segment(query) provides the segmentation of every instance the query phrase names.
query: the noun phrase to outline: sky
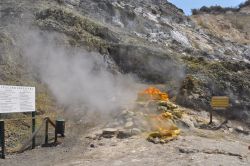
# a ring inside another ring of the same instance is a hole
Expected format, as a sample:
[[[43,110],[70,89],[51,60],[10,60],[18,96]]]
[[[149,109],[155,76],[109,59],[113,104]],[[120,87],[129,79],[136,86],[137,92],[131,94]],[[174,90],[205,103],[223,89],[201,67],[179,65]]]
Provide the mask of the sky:
[[[210,6],[219,5],[225,7],[235,7],[239,5],[241,3],[247,1],[245,0],[167,0],[170,2],[174,4],[178,7],[184,10],[185,14],[190,15],[191,13],[191,9],[203,7],[201,6]]]

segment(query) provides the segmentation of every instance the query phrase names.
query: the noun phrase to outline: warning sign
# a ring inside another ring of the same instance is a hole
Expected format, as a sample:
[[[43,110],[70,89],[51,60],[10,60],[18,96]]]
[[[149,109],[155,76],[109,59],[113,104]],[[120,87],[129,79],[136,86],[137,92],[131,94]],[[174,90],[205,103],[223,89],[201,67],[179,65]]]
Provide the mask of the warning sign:
[[[1,85],[0,86],[0,113],[6,113],[25,112],[31,112],[35,111],[35,87],[14,86]]]
[[[214,96],[213,98],[212,96],[211,105],[213,109],[225,109],[229,107],[229,97],[225,96]]]

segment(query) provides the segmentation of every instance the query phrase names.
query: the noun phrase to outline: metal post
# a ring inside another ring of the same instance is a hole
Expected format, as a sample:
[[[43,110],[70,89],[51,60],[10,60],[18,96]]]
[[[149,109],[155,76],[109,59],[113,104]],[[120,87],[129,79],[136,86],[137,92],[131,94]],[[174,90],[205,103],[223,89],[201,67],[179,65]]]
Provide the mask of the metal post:
[[[36,123],[35,116],[35,112],[32,112],[32,135],[35,131],[35,127]],[[32,149],[36,148],[35,147],[35,135],[34,138],[32,140]]]
[[[45,130],[45,145],[48,145],[48,119],[46,119]]]
[[[4,121],[2,120],[0,120],[0,140],[1,150],[2,154],[1,155],[2,159],[5,159],[5,132]]]
[[[55,127],[55,138],[54,142],[57,143],[57,127]]]
[[[210,120],[209,124],[212,124],[212,115],[213,117],[212,112],[214,110],[210,109]]]
[[[58,128],[57,121],[56,119],[55,128],[55,138],[54,142],[57,143],[58,133]]]
[[[225,119],[226,117],[225,122],[226,123],[228,123],[229,117],[227,107],[225,110]]]

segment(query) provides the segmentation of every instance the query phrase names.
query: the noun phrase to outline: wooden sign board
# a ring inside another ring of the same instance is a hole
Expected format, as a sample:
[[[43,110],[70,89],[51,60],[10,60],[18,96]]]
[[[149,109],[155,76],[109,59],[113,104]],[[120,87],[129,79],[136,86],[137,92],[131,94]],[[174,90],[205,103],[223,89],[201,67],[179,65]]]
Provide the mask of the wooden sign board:
[[[0,86],[0,113],[7,113],[26,112],[34,112],[35,110],[35,87],[14,86],[1,85]]]
[[[212,98],[211,103],[211,107],[214,109],[225,109],[229,107],[229,97],[225,96],[215,96],[213,97]]]

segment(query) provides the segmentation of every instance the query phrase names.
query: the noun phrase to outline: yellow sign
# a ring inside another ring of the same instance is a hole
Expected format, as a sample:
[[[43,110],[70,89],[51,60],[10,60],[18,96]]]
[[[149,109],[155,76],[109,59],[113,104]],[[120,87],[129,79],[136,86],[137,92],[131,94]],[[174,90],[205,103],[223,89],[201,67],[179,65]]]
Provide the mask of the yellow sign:
[[[213,109],[225,109],[228,107],[229,107],[229,97],[225,96],[214,96],[213,98],[212,96],[211,105]]]

